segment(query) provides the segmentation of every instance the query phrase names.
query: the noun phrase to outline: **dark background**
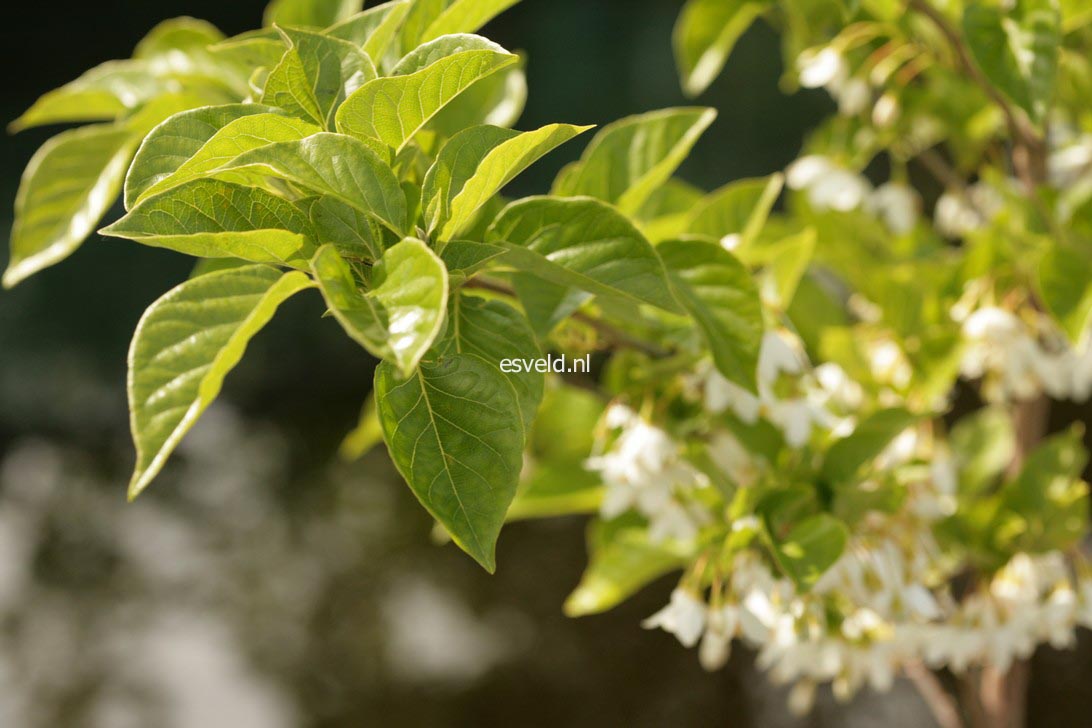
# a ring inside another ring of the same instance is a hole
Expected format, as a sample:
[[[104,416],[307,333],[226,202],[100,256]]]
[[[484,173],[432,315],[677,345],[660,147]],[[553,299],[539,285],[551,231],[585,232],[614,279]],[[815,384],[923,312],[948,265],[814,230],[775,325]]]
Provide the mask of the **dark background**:
[[[822,694],[816,714],[801,722],[786,714],[783,690],[770,687],[742,653],[723,671],[709,676],[670,636],[642,631],[638,622],[666,601],[670,578],[608,615],[568,621],[559,610],[584,565],[582,520],[512,524],[500,538],[497,576],[489,577],[455,549],[431,544],[429,520],[379,452],[352,466],[336,462],[336,448],[369,388],[374,362],[325,318],[317,296],[301,296],[284,307],[229,379],[223,396],[155,486],[133,506],[124,505],[124,489],[132,459],[124,392],[125,356],[132,331],[144,307],[188,274],[193,261],[165,251],[93,237],[74,256],[0,296],[0,726],[176,726],[543,725],[925,725],[928,720],[918,699],[901,683],[890,696],[864,695],[846,709]],[[506,47],[527,52],[530,96],[520,129],[556,122],[603,124],[628,114],[683,103],[670,51],[670,31],[681,2],[674,0],[525,0],[484,31]],[[161,19],[185,14],[209,20],[230,36],[260,24],[261,0],[24,3],[4,32],[5,93],[0,96],[0,118],[12,120],[42,94],[103,60],[126,57],[143,34]],[[805,131],[832,108],[823,92],[782,96],[776,35],[761,23],[742,38],[725,73],[698,102],[720,109],[720,117],[682,168],[683,177],[706,188],[782,168],[796,156]],[[1050,653],[1033,690],[1034,725],[1075,725],[1065,713],[1075,687],[1090,681],[1088,661]],[[53,129],[33,129],[3,142],[0,181],[6,230],[21,169]],[[579,155],[581,142],[550,155],[517,181],[514,194],[542,193],[560,166]]]

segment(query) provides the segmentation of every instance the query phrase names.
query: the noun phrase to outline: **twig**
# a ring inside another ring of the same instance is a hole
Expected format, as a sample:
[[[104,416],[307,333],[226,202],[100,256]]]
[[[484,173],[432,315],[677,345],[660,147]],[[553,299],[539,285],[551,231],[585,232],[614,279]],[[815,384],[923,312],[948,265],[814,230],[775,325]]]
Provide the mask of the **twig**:
[[[944,187],[953,189],[963,195],[966,190],[966,181],[942,156],[933,149],[926,149],[918,154],[917,158],[921,165],[941,183]]]
[[[920,663],[911,663],[904,668],[906,674],[930,709],[938,725],[942,728],[965,728],[955,698],[947,691],[933,672]]]
[[[662,358],[668,356],[669,352],[661,348],[634,338],[604,321],[581,311],[572,313],[572,318],[590,327],[608,341],[617,346],[636,350],[655,358]],[[513,288],[505,284],[479,277],[470,279],[463,284],[466,288],[484,290],[515,298],[516,294]]]

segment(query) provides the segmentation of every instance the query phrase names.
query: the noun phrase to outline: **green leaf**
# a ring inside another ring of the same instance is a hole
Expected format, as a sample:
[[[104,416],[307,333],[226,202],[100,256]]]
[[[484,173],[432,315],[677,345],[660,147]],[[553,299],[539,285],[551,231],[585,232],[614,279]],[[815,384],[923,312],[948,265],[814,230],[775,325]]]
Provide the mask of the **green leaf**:
[[[740,235],[736,247],[742,251],[748,247],[759,235],[780,192],[783,184],[783,175],[776,174],[765,178],[744,179],[730,183],[711,193],[694,209],[686,225],[687,232],[720,240],[729,235]]]
[[[1037,122],[1043,120],[1053,94],[1058,68],[1059,48],[1061,44],[1060,15],[1056,4],[1050,0],[1022,0],[1015,11],[1003,10],[974,1],[964,8],[963,31],[975,61],[990,82],[1024,110]]]
[[[138,43],[133,53],[134,59],[152,59],[180,53],[204,53],[208,46],[224,40],[224,35],[214,26],[208,22],[188,17],[180,17],[163,21],[156,26]]]
[[[650,543],[647,536],[647,528],[634,525],[624,517],[610,522],[594,521],[589,528],[589,563],[578,585],[565,601],[564,611],[567,616],[574,617],[602,613],[616,606],[659,577],[684,567],[693,555],[692,549],[676,542]]]
[[[592,513],[598,510],[602,501],[603,487],[597,475],[586,470],[578,463],[560,462],[554,463],[535,464],[522,483],[508,513],[508,521],[538,518],[552,518],[566,515]]]
[[[473,221],[476,212],[508,183],[540,157],[589,128],[563,124],[552,124],[530,132],[518,132],[493,126],[472,127],[454,136],[441,150],[424,181],[423,197],[430,233],[435,232],[439,240],[447,241],[462,234]]]
[[[361,291],[348,264],[331,245],[323,246],[312,260],[311,267],[332,313],[349,335],[375,356],[393,362],[403,376],[409,376],[442,329],[448,297],[448,280],[442,261],[421,241],[409,238],[388,249],[371,271],[371,282],[367,292]]]
[[[1012,461],[1016,446],[1015,435],[1010,416],[999,407],[986,407],[962,418],[952,427],[949,440],[959,473],[960,492],[972,497],[990,488]]]
[[[748,270],[732,255],[717,244],[701,240],[676,240],[662,243],[656,247],[665,264],[676,296],[697,323],[711,350],[716,367],[726,378],[752,391],[756,389],[756,370],[763,329],[762,308],[756,287]]]
[[[210,54],[226,63],[257,72],[274,67],[280,62],[286,49],[286,41],[275,28],[265,28],[257,30],[249,31],[217,43],[209,48]]]
[[[772,244],[763,246],[758,252],[752,247],[743,248],[742,254],[753,252],[745,258],[751,263],[759,260],[765,264],[764,272],[765,280],[762,288],[764,300],[773,303],[782,311],[787,310],[791,305],[797,289],[813,257],[817,241],[816,231],[809,227],[798,233]]]
[[[667,181],[686,157],[700,136],[716,117],[716,111],[708,108],[671,108],[629,117],[604,127],[591,141],[580,160],[569,172],[555,182],[553,194],[563,196],[589,196],[614,204],[626,215],[635,214],[654,191]]]
[[[131,209],[144,192],[172,174],[188,160],[195,156],[210,139],[226,126],[237,120],[251,115],[279,113],[275,108],[252,104],[230,104],[193,109],[176,114],[162,123],[150,132],[139,147],[125,180],[125,192],[124,196],[126,209]]]
[[[821,513],[807,518],[791,528],[784,537],[771,536],[774,542],[774,553],[778,563],[791,579],[802,589],[810,589],[815,583],[841,556],[848,540],[848,531],[843,523],[829,514]]]
[[[17,131],[38,125],[114,119],[162,92],[162,83],[150,71],[146,62],[125,60],[106,62],[89,70],[75,80],[42,96],[23,114],[11,124],[10,130]]]
[[[498,368],[511,384],[517,395],[524,431],[528,433],[543,396],[545,375],[537,371],[506,371],[501,362],[506,359],[531,360],[539,358],[542,354],[529,323],[523,314],[508,304],[498,300],[488,300],[459,293],[453,297],[447,338],[439,348],[441,355],[452,353],[468,353],[475,354]]]
[[[1076,346],[1085,334],[1092,316],[1092,254],[1087,249],[1067,246],[1059,243],[1050,247],[1040,262],[1037,283],[1038,293],[1072,343]]]
[[[880,454],[895,437],[916,421],[917,417],[904,409],[892,408],[874,412],[859,423],[853,433],[847,437],[836,442],[828,451],[822,470],[822,477],[828,483],[834,484],[849,481],[858,471],[864,465]]]
[[[454,0],[434,21],[430,23],[420,38],[421,44],[446,35],[475,32],[496,16],[519,2],[521,0]]]
[[[266,8],[263,19],[265,26],[277,24],[283,26],[304,26],[320,28],[326,27],[351,16],[361,10],[362,0],[272,0]]]
[[[382,428],[379,421],[374,392],[368,395],[362,407],[358,422],[351,432],[346,435],[339,447],[339,456],[346,461],[356,461],[365,455],[383,440]]]
[[[280,304],[294,294],[313,285],[302,272],[283,273],[267,266],[249,266],[216,272],[188,280],[159,299],[145,313],[136,330],[129,355],[128,387],[133,437],[137,451],[136,467],[129,488],[130,499],[136,497],[157,475],[176,446],[219,393],[226,375],[239,363],[251,338],[271,319]]]
[[[395,37],[412,4],[411,0],[391,0],[345,19],[325,30],[327,35],[347,41],[360,48],[377,63],[383,58]]]
[[[434,116],[425,129],[434,133],[441,139],[449,139],[464,129],[485,124],[509,128],[516,123],[523,111],[527,101],[527,84],[522,57],[519,62],[476,82]]]
[[[1078,478],[1088,462],[1088,455],[1082,443],[1083,426],[1077,423],[1067,431],[1049,438],[1030,454],[1018,476],[1004,486],[1002,493],[1006,514],[998,529],[1002,538],[1010,542],[1012,550],[1039,552],[1068,549],[1079,541],[1087,529],[1089,516],[1088,485]]]
[[[150,246],[161,247],[200,257],[233,257],[260,263],[288,264],[297,267],[305,266],[311,250],[310,226],[303,214],[290,203],[263,190],[210,179],[197,179],[149,198],[135,206],[126,216],[99,232],[104,235],[130,239]]]
[[[217,170],[216,176],[227,181],[249,184],[260,184],[270,177],[288,181],[317,195],[339,201],[377,219],[397,233],[404,233],[408,224],[405,196],[392,170],[367,144],[343,135],[323,132],[297,141],[280,142],[256,148],[237,157]]]
[[[668,286],[665,269],[657,253],[629,221],[608,205],[593,199],[578,198],[531,197],[508,205],[487,232],[487,242],[505,242],[511,247],[505,258],[518,268],[565,287],[575,287],[593,294],[616,297],[631,303],[648,303],[672,312],[682,312]]]
[[[479,35],[465,33],[441,37],[418,46],[401,58],[391,71],[390,76],[409,75],[415,73],[442,59],[461,53],[472,51],[491,51],[503,54],[508,53],[504,48],[495,42]]]
[[[450,275],[458,275],[465,280],[486,267],[491,262],[501,257],[506,251],[505,247],[472,241],[457,240],[447,243],[441,252],[441,257]]]
[[[11,235],[11,259],[3,277],[3,287],[10,288],[31,275],[67,257],[83,242],[116,199],[136,142],[131,132],[113,125],[95,125],[61,133],[42,146],[33,157],[23,175],[15,203],[15,218]]]
[[[495,543],[514,495],[521,466],[524,436],[516,392],[496,367],[473,354],[454,354],[434,363],[423,363],[415,373],[401,381],[394,366],[386,361],[376,371],[375,389],[384,436],[393,461],[422,504],[451,535],[455,542],[491,573],[495,570]]]
[[[238,157],[245,152],[275,143],[299,140],[319,132],[320,128],[308,122],[278,113],[260,113],[241,117],[229,123],[218,131],[192,156],[180,165],[174,171],[140,192],[136,198],[127,200],[127,207],[131,207],[146,198],[208,174]],[[183,140],[180,144],[187,144],[189,140]]]
[[[675,26],[673,36],[674,53],[684,91],[690,96],[696,96],[705,90],[722,70],[731,52],[739,38],[771,4],[765,0],[689,0],[681,12]]]
[[[672,178],[655,190],[633,217],[645,235],[654,244],[667,239],[678,237],[686,232],[685,225],[693,208],[703,200],[704,192],[698,188],[677,178]]]
[[[290,44],[281,61],[270,73],[264,88],[262,103],[281,108],[294,115],[312,122],[325,129],[333,129],[335,111],[349,95],[377,77],[376,69],[370,58],[352,43],[318,33],[293,29],[281,29]]]
[[[518,56],[493,50],[473,50],[447,56],[420,70],[407,75],[379,78],[367,83],[348,98],[336,112],[337,131],[356,137],[376,139],[397,150],[401,150],[434,115],[476,81],[517,62]]]

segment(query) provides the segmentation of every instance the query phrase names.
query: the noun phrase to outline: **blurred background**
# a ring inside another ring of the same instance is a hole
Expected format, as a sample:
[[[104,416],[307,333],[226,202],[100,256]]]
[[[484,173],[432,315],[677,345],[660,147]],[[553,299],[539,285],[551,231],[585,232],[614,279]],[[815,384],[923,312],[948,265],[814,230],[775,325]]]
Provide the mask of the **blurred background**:
[[[724,671],[709,675],[668,635],[640,630],[639,621],[666,602],[670,577],[608,615],[570,621],[560,606],[585,565],[582,518],[512,524],[499,540],[497,575],[491,577],[454,548],[433,545],[427,518],[380,449],[354,465],[337,462],[336,445],[355,421],[376,363],[325,318],[317,296],[294,298],[252,345],[247,357],[153,488],[130,506],[124,500],[132,460],[124,386],[128,340],[143,308],[190,273],[191,259],[121,241],[92,238],[71,259],[0,295],[0,727],[76,726],[100,728],[270,728],[378,725],[555,725],[924,726],[931,720],[913,691],[901,683],[886,697],[865,693],[847,707],[823,694],[813,715],[800,721],[787,714],[784,690],[769,686],[740,649]],[[507,48],[527,51],[530,98],[520,129],[557,121],[602,124],[628,114],[683,103],[670,52],[670,31],[682,0],[525,0],[484,31]],[[20,21],[5,28],[2,120],[11,121],[40,95],[104,60],[126,57],[143,34],[161,19],[185,14],[207,19],[230,35],[258,26],[264,0],[106,0],[95,2],[23,3]],[[777,36],[760,22],[741,40],[724,74],[699,101],[722,112],[682,170],[683,177],[710,190],[735,178],[770,173],[795,158],[806,130],[832,108],[824,92],[781,94]],[[1076,726],[1092,714],[1090,641],[1084,633],[1080,653],[1039,653],[1031,693],[1032,726]],[[1,225],[6,239],[19,175],[35,149],[57,129],[26,131],[0,146]],[[558,169],[581,152],[580,142],[557,151],[520,178],[516,195],[545,192]]]

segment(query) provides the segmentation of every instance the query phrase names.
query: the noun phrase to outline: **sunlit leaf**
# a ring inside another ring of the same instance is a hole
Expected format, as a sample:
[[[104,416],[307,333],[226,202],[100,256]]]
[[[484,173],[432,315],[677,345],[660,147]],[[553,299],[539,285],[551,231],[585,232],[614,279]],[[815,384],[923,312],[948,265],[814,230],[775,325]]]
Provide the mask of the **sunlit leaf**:
[[[716,117],[716,111],[708,108],[670,108],[630,117],[606,126],[594,137],[578,163],[555,182],[553,194],[564,196],[589,196],[614,204],[626,214],[635,214],[655,190],[667,181],[686,157],[700,136]]]
[[[126,168],[137,141],[129,130],[111,125],[95,125],[61,133],[42,146],[34,156],[23,175],[15,205],[15,218],[11,235],[11,259],[3,277],[3,285],[9,288],[33,274],[67,257],[93,232],[100,219],[113,204],[121,187]]]
[[[420,240],[406,239],[386,251],[370,272],[371,281],[366,291],[361,289],[349,265],[332,246],[322,246],[310,264],[331,312],[350,336],[377,357],[392,361],[403,376],[410,376],[443,327],[448,295],[448,280],[442,261]]]
[[[200,257],[232,257],[260,263],[274,263],[305,267],[311,250],[310,225],[302,213],[287,201],[262,190],[211,179],[197,179],[142,201],[120,220],[100,232],[104,235],[130,239],[150,246],[161,247]]]
[[[267,266],[248,266],[211,273],[187,281],[160,298],[146,311],[136,330],[129,355],[129,395],[133,436],[137,451],[137,463],[129,488],[130,498],[137,496],[159,473],[171,453],[220,391],[225,377],[239,363],[251,338],[271,319],[279,305],[292,295],[313,285],[302,272],[283,273]]]
[[[492,126],[473,127],[456,135],[444,146],[425,179],[423,197],[430,231],[435,231],[440,240],[449,240],[462,234],[473,221],[476,211],[508,183],[540,157],[588,128],[562,124],[553,124],[531,132],[519,132]]]
[[[517,56],[492,50],[474,50],[447,56],[416,72],[407,75],[379,78],[366,84],[350,96],[337,111],[336,120],[338,132],[362,138],[377,139],[398,151],[443,107],[476,81],[515,63]]]

